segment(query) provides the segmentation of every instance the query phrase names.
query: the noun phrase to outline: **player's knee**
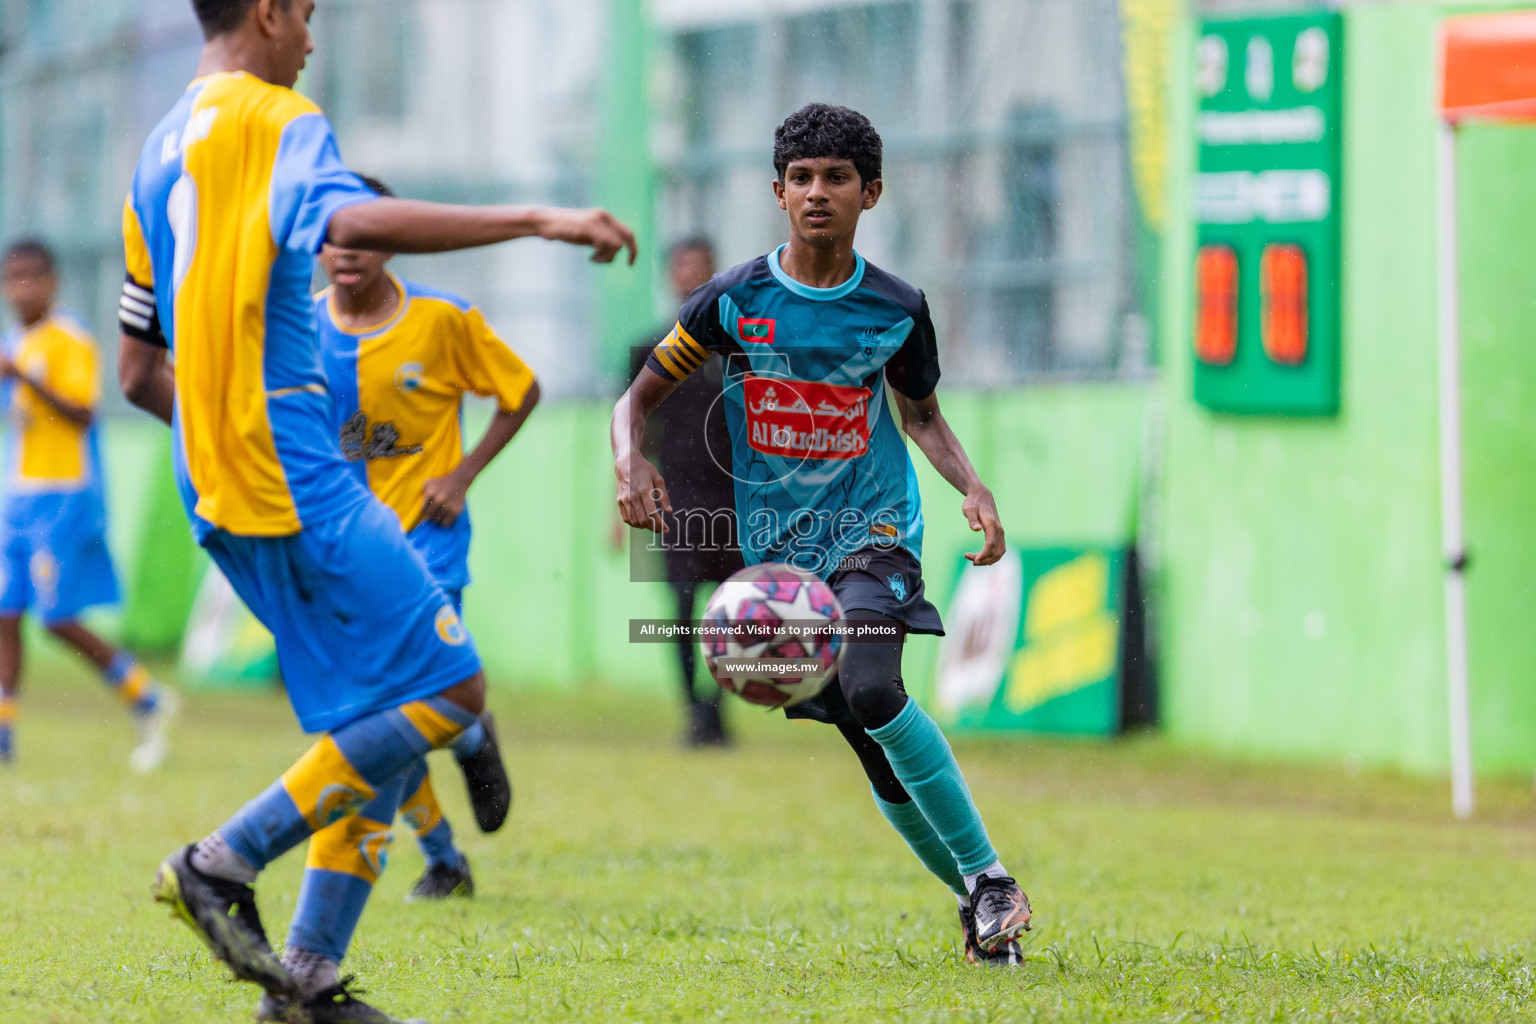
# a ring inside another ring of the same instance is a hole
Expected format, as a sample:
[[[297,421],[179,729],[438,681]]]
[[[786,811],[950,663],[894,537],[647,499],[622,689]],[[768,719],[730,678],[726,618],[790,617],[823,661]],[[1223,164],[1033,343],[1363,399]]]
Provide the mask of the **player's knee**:
[[[484,708],[485,688],[485,679],[483,671],[477,671],[473,676],[442,692],[441,696],[472,714],[479,715]]]
[[[866,730],[880,728],[895,719],[905,705],[907,698],[901,678],[891,672],[890,667],[880,663],[861,665],[856,658],[849,657],[839,673],[844,696],[856,720]]]

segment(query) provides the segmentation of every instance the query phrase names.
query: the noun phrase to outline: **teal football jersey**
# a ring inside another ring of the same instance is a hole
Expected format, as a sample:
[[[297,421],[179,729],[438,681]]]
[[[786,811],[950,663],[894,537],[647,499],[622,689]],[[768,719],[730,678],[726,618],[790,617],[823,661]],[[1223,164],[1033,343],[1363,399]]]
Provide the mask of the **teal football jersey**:
[[[674,330],[653,351],[646,364],[659,375],[678,381],[700,367],[712,351],[722,354],[725,368],[722,401],[732,443],[731,461],[742,550],[748,564],[778,560],[826,577],[849,555],[862,548],[902,546],[920,559],[923,521],[915,472],[886,400],[885,384],[913,400],[931,396],[940,376],[934,330],[923,293],[858,257],[850,280],[834,288],[812,288],[790,278],[779,265],[781,249],[716,276],[687,299]]]

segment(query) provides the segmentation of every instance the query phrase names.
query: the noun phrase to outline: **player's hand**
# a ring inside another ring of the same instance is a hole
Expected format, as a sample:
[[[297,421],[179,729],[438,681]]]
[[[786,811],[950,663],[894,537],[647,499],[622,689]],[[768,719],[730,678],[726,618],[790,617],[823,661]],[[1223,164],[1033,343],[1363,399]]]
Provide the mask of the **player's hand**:
[[[0,353],[0,379],[11,379],[20,376],[19,370],[14,362],[6,355]]]
[[[986,486],[978,483],[967,494],[962,503],[962,510],[972,530],[984,533],[984,543],[980,552],[964,554],[965,558],[978,566],[990,565],[998,561],[1006,551],[1005,538],[992,493]]]
[[[443,476],[430,479],[425,483],[422,519],[444,527],[451,526],[464,511],[469,481],[461,479],[455,471]]]
[[[621,517],[628,526],[664,533],[669,532],[661,513],[671,513],[672,509],[662,477],[656,467],[643,457],[636,453],[625,462],[616,462],[615,469],[618,482],[617,505]]]
[[[556,208],[548,210],[545,224],[539,235],[544,238],[593,248],[592,262],[611,263],[621,250],[628,250],[628,265],[633,265],[637,257],[637,242],[632,231],[605,209],[571,209]]]

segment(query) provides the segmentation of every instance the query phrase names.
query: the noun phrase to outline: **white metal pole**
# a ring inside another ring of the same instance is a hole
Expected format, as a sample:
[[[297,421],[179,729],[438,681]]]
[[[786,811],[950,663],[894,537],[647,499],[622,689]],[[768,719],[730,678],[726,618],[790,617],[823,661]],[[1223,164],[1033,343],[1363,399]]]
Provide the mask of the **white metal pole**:
[[[1445,614],[1449,734],[1453,811],[1458,818],[1467,818],[1474,809],[1474,794],[1469,717],[1469,691],[1465,583],[1466,556],[1464,548],[1459,356],[1458,239],[1456,205],[1456,128],[1448,122],[1440,123],[1437,152],[1439,440],[1441,496],[1442,551],[1446,562],[1445,589]]]

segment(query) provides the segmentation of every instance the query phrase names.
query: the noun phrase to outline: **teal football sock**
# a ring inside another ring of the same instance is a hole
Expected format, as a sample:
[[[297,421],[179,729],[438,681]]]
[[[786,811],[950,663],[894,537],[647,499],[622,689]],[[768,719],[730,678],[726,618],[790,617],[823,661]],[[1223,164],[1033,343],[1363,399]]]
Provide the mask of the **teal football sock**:
[[[964,897],[968,894],[963,878],[957,868],[955,858],[927,820],[915,801],[897,804],[885,801],[872,789],[872,796],[879,810],[906,842],[922,864],[958,896]]]
[[[896,776],[949,852],[961,874],[978,872],[999,860],[950,746],[936,723],[914,701],[910,700],[894,720],[876,729],[867,730],[884,750]]]

